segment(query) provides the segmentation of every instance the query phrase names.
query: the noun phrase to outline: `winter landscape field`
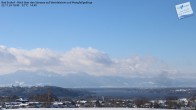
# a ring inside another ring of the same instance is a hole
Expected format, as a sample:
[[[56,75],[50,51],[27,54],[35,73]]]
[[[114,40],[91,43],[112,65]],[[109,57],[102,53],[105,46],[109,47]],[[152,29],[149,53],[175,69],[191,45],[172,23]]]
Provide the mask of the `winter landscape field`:
[[[11,110],[15,109],[22,110],[164,110],[168,109],[183,110],[196,110],[196,25],[196,17],[192,12],[196,13],[196,0],[96,0],[0,0],[0,100],[0,110]]]
[[[38,108],[40,109],[36,108],[21,108],[18,110],[153,110],[151,109],[153,108]],[[154,110],[166,110],[164,109],[153,109]],[[13,110],[11,109],[5,109],[8,110]]]

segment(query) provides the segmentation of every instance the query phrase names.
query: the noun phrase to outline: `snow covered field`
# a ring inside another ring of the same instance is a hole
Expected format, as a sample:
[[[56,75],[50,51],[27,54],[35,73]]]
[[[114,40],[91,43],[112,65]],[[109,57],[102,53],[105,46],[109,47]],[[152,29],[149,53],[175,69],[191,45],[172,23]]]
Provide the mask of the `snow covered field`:
[[[150,107],[149,109],[147,108],[20,108],[19,110],[152,110],[152,107],[151,109]],[[153,109],[153,110],[163,110],[165,109]],[[12,109],[5,109],[8,110],[14,110]]]

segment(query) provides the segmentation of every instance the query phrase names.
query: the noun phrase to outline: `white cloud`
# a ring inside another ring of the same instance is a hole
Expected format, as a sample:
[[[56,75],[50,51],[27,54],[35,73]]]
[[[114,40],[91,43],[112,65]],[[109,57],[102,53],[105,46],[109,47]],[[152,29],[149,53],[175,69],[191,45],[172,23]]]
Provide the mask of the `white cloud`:
[[[167,71],[169,73],[174,71],[169,68],[169,67],[160,61],[152,57],[146,57],[134,56],[129,58],[121,59],[115,59],[111,58],[105,53],[101,51],[97,50],[93,48],[79,48],[79,47],[71,49],[70,51],[63,53],[58,53],[49,49],[39,48],[31,50],[27,50],[14,48],[9,48],[4,46],[0,46],[0,74],[6,74],[17,71],[21,70],[32,71],[36,71],[40,70],[53,72],[66,75],[66,74],[73,73],[80,73],[80,72],[98,76],[103,75],[127,76],[142,75],[155,75],[160,74],[164,71]]]

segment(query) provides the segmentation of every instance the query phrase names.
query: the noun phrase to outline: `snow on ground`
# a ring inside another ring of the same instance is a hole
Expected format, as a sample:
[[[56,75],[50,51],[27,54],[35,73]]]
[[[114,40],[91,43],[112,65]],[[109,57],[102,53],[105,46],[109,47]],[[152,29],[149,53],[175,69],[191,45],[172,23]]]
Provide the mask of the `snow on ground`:
[[[21,108],[18,110],[153,110],[151,109],[153,108]],[[167,110],[165,109],[153,109],[154,110]],[[14,110],[12,109],[5,109],[8,110]]]

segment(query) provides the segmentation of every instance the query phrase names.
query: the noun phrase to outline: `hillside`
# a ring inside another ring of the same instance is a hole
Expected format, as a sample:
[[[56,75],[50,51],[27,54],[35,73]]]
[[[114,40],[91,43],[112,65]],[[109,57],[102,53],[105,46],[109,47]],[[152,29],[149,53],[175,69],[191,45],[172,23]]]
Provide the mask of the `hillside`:
[[[12,86],[14,87],[0,87],[0,96],[14,96],[25,97],[29,97],[35,95],[41,95],[49,93],[49,92],[56,96],[61,97],[77,97],[87,95],[90,93],[84,90],[74,89],[70,89],[58,87],[52,86],[46,86],[40,87],[42,86],[35,87],[37,86],[27,87],[22,87],[16,86],[18,87]]]

